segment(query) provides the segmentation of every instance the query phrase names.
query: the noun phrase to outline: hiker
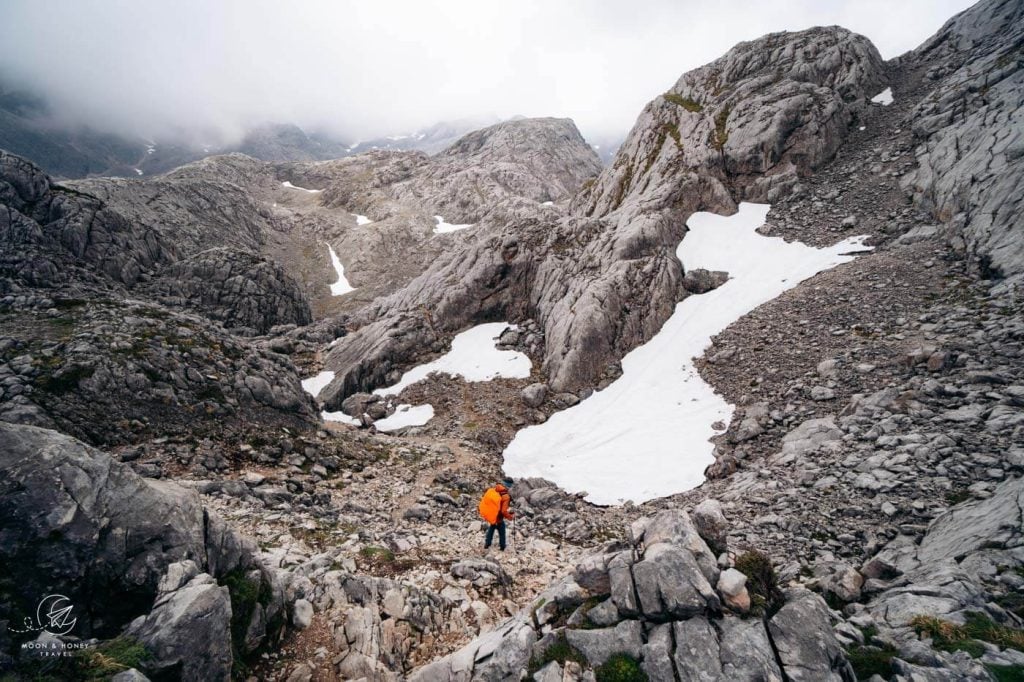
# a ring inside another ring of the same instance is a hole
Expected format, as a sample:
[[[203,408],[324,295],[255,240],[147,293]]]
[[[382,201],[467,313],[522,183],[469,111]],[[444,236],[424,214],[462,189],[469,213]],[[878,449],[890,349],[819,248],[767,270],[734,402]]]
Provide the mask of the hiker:
[[[496,529],[498,533],[500,550],[504,551],[506,547],[506,538],[505,519],[514,520],[514,514],[510,509],[511,497],[508,489],[513,483],[512,479],[505,478],[502,482],[487,490],[481,499],[479,506],[480,514],[489,525],[486,532],[484,547],[486,552],[491,546]]]

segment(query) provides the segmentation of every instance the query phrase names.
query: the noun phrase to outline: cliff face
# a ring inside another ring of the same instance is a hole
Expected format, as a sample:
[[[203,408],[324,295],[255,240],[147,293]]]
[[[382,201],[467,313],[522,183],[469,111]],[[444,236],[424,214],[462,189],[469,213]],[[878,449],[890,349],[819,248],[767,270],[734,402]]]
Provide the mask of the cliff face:
[[[1024,273],[1024,233],[1020,221],[1024,185],[1024,4],[1010,0],[980,3],[948,21],[939,32],[918,49],[900,59],[900,67],[921,69],[932,90],[918,105],[913,116],[913,129],[917,143],[917,168],[903,179],[904,188],[938,220],[949,225],[951,235],[961,236],[965,246],[994,275],[1018,281]]]

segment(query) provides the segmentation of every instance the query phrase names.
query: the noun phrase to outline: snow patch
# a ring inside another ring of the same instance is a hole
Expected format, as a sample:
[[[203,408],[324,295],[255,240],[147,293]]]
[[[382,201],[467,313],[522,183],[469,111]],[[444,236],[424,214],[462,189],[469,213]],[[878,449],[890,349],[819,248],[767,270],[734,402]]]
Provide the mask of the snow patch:
[[[330,258],[333,266],[338,276],[338,280],[330,285],[331,294],[334,296],[340,296],[351,292],[356,289],[350,284],[345,275],[343,265],[332,247],[328,243]]]
[[[366,216],[352,213],[352,215],[356,218],[356,222],[358,226],[366,225],[374,222]]]
[[[851,252],[868,250],[859,236],[822,249],[758,234],[770,207],[742,202],[736,215],[726,217],[704,212],[695,213],[687,222],[690,230],[675,252],[686,269],[702,268],[729,272],[729,281],[704,295],[691,295],[676,305],[675,312],[651,340],[622,359],[623,375],[611,385],[569,409],[552,415],[545,423],[520,430],[504,452],[504,470],[513,477],[543,477],[574,493],[586,491],[588,501],[597,504],[639,503],[692,489],[704,481],[703,470],[714,461],[711,437],[718,433],[711,425],[718,420],[728,424],[735,409],[702,380],[691,359],[707,350],[713,336],[747,313],[817,273],[853,259]]]
[[[354,426],[360,426],[361,424],[359,420],[341,411],[332,412],[322,411],[321,414],[321,418],[325,421],[342,423]]]
[[[542,206],[550,206],[554,205],[554,202],[552,201],[546,201],[541,203]]]
[[[434,416],[434,408],[429,404],[414,406],[407,404],[399,404],[396,409],[395,413],[384,419],[375,421],[374,425],[378,431],[391,432],[403,428],[413,426],[422,426],[428,423]]]
[[[290,181],[284,181],[282,184],[283,187],[291,189],[299,190],[304,192],[313,194],[323,192],[319,189],[309,189],[293,185]]]
[[[436,360],[416,367],[404,373],[399,382],[389,387],[377,389],[375,393],[379,395],[396,395],[409,386],[424,379],[433,371],[459,377],[468,382],[484,382],[500,377],[515,378],[524,378],[530,375],[532,364],[528,356],[518,351],[500,350],[495,347],[498,337],[509,325],[503,321],[478,325],[455,336],[450,351]],[[519,329],[514,325],[510,325],[514,329]]]
[[[474,224],[451,224],[444,221],[443,217],[439,215],[435,215],[434,217],[438,224],[433,229],[434,234],[441,234],[448,233],[473,227]]]
[[[325,370],[314,376],[301,381],[301,385],[304,390],[315,398],[322,390],[325,387],[334,379],[335,375],[334,371]]]
[[[871,97],[871,102],[887,106],[893,103],[894,99],[891,87],[887,87],[881,92],[872,98]]]

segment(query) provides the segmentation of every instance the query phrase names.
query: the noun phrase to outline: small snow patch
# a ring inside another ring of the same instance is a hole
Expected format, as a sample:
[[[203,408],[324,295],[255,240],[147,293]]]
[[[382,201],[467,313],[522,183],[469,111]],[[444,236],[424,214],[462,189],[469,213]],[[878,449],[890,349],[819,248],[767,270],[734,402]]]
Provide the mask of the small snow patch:
[[[473,227],[474,224],[451,224],[444,221],[443,217],[439,215],[435,215],[434,217],[438,224],[433,229],[434,234],[441,234],[448,233]]]
[[[541,203],[542,206],[550,206],[554,205],[554,202],[552,201],[546,201]]]
[[[324,411],[320,413],[322,418],[326,423],[326,421],[342,423],[354,426],[359,426],[361,421],[341,411],[332,412]]]
[[[374,222],[366,216],[352,213],[352,214],[356,219],[356,223],[360,226],[370,224]]]
[[[343,265],[332,247],[328,243],[330,258],[333,266],[338,276],[338,280],[330,285],[331,292],[333,296],[340,296],[351,292],[356,289],[350,284],[345,275]]]
[[[887,106],[893,103],[894,99],[891,87],[888,87],[872,98],[871,102]]]
[[[395,385],[374,391],[379,395],[396,395],[409,386],[425,378],[433,371],[459,377],[468,382],[484,382],[500,377],[527,378],[533,366],[528,356],[518,351],[500,350],[496,348],[496,342],[501,333],[510,326],[505,321],[478,325],[453,337],[451,350],[440,358],[407,371]]]
[[[325,370],[314,376],[301,381],[302,388],[314,397],[317,397],[324,387],[325,387],[334,379],[335,375],[334,371]]]
[[[141,176],[143,175],[143,171],[141,169],[135,168],[134,170],[137,174],[137,175]]]
[[[374,425],[378,431],[389,432],[412,426],[422,426],[428,423],[434,416],[434,408],[429,404],[413,406],[408,404],[402,404],[397,406],[395,413],[384,419],[375,421]]]
[[[290,181],[283,181],[282,186],[286,188],[293,189],[313,194],[323,192],[319,189],[309,189],[293,185]]]

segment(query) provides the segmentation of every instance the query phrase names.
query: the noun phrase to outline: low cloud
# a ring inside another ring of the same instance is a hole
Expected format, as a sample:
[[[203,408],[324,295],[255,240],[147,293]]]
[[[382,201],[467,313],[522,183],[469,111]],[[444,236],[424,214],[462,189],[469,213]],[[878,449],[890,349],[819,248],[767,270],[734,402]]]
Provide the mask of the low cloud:
[[[671,0],[481,2],[477,0],[271,2],[263,0],[138,2],[119,0],[46,3],[35,0],[5,0],[0,27],[0,78],[43,94],[62,120],[109,131],[159,137],[180,136],[226,140],[260,123],[289,122],[352,139],[415,129],[438,121],[480,115],[570,116],[587,133],[599,135],[628,130],[642,106],[673,83],[683,72],[715,58],[737,42],[774,31],[837,23],[870,37],[887,59],[917,46],[955,13],[972,3],[961,0],[850,1],[724,0],[715,3]]]

